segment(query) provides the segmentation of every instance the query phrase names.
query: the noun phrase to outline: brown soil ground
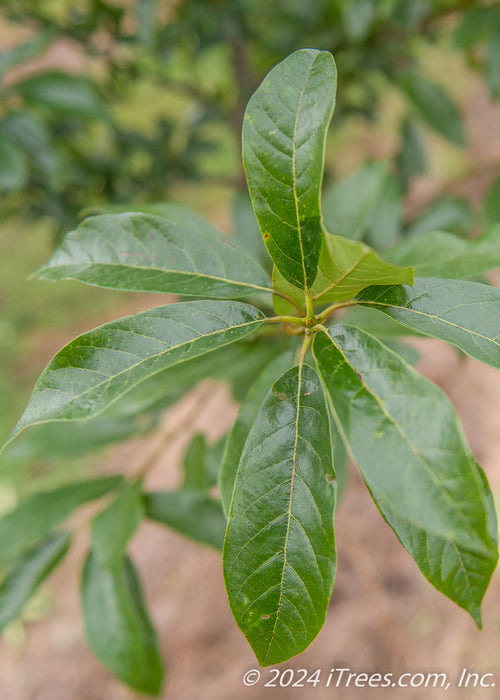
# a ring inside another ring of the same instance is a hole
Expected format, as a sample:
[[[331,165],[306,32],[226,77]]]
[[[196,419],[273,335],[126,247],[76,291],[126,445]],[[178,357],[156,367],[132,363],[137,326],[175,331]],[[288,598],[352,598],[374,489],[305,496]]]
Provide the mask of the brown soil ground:
[[[154,524],[145,524],[132,543],[132,555],[141,573],[148,604],[160,634],[163,653],[170,669],[163,697],[167,700],[221,700],[273,698],[371,698],[500,698],[500,571],[494,576],[484,604],[484,630],[478,632],[469,616],[437,592],[426,582],[373,505],[359,477],[354,474],[335,521],[339,554],[338,576],[325,627],[307,651],[281,668],[322,670],[322,682],[315,688],[263,688],[264,682],[271,678],[268,670],[262,669],[262,681],[251,689],[242,685],[243,672],[258,667],[252,652],[231,619],[224,589],[219,555]],[[46,619],[29,624],[25,643],[20,647],[7,638],[0,645],[0,698],[8,700],[130,700],[138,696],[117,683],[90,653],[84,641],[79,613],[78,578],[87,543],[83,535],[49,585],[54,607]],[[495,493],[500,495],[500,373],[469,359],[462,359],[451,349],[438,341],[422,340],[417,343],[424,356],[419,368],[449,394],[459,413],[472,448],[485,469]],[[447,692],[440,688],[398,689],[324,687],[331,668],[348,668],[359,672],[398,673],[446,672],[452,685]],[[223,387],[214,385],[212,397],[191,430],[203,429],[214,439],[228,427],[237,410]],[[492,126],[500,123],[500,110],[485,110],[481,95],[470,107],[470,121],[475,123],[471,147],[484,150],[484,138],[477,138],[477,127],[489,134],[483,161],[500,160],[500,138],[491,143]],[[189,435],[169,445],[147,481],[151,488],[170,488],[177,482],[179,457]],[[114,450],[102,471],[132,469],[150,446],[137,441]],[[476,689],[452,687],[464,668],[479,673],[494,673],[497,687]],[[194,398],[165,416],[165,423],[179,419]],[[467,189],[473,196],[488,183],[474,181]]]

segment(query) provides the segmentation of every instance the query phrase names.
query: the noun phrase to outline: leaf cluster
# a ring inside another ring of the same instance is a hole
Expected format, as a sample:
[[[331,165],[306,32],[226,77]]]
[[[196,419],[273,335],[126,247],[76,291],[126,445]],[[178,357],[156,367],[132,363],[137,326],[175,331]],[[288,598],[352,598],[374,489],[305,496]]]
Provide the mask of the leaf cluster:
[[[393,338],[410,333],[439,338],[484,363],[500,369],[500,290],[465,278],[482,274],[498,264],[498,228],[488,229],[478,240],[469,242],[439,231],[403,240],[381,256],[361,238],[374,235],[372,212],[380,171],[372,166],[321,202],[326,135],[335,105],[336,67],[330,52],[303,48],[274,67],[250,99],[243,123],[243,159],[257,223],[273,266],[272,275],[236,241],[229,241],[196,215],[179,207],[165,206],[154,213],[126,212],[90,217],[69,233],[37,277],[48,280],[71,279],[111,289],[178,294],[183,300],[113,321],[79,336],[57,353],[42,373],[9,442],[29,429],[43,441],[44,431],[58,424],[71,435],[75,426],[110,425],[145,411],[158,411],[205,377],[229,377],[237,385],[248,376],[240,412],[225,442],[211,447],[197,435],[186,453],[184,482],[174,492],[147,492],[142,473],[129,479],[110,477],[72,485],[33,496],[0,521],[0,543],[7,574],[0,592],[0,617],[5,623],[20,612],[23,602],[64,555],[70,539],[57,528],[81,503],[107,496],[108,500],[91,524],[91,547],[82,577],[82,604],[88,640],[97,657],[125,682],[148,693],[159,693],[164,673],[157,638],[144,605],[139,580],[127,552],[128,543],[144,518],[151,518],[201,542],[223,550],[224,577],[232,614],[262,665],[277,664],[303,651],[320,631],[325,619],[336,574],[334,512],[344,483],[347,453],[357,466],[379,511],[427,579],[481,624],[481,602],[498,558],[496,518],[488,482],[467,444],[453,408],[441,390],[417,373]],[[363,192],[359,207],[348,209],[347,188]],[[379,212],[379,232],[388,217]]]

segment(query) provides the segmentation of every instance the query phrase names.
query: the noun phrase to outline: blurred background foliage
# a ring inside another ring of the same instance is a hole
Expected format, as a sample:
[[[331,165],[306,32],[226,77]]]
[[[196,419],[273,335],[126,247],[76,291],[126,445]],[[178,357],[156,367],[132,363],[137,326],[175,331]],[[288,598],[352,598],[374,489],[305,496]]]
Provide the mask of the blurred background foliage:
[[[338,102],[328,142],[325,182],[324,215],[330,229],[386,250],[402,239],[439,230],[468,239],[500,220],[500,180],[495,180],[498,164],[490,164],[489,187],[484,203],[474,207],[445,184],[473,172],[476,166],[468,151],[464,109],[471,86],[483,81],[493,101],[500,95],[500,6],[495,1],[448,0],[204,0],[3,0],[0,10],[0,246],[4,265],[0,283],[0,439],[7,436],[44,361],[69,337],[116,314],[140,310],[129,294],[109,294],[67,282],[54,286],[24,279],[47,258],[58,238],[91,211],[147,207],[166,200],[189,205],[211,217],[223,230],[245,240],[259,256],[263,251],[246,190],[240,155],[241,122],[247,99],[270,68],[295,49],[308,46],[333,51],[339,72]],[[21,444],[17,456],[4,458],[3,477],[30,486],[48,478],[46,464]],[[410,205],[416,185],[430,172],[443,184],[417,207]],[[113,440],[145,427],[140,421],[109,430]],[[29,464],[33,476],[27,483],[18,464]],[[243,374],[235,371],[229,381],[240,383]]]

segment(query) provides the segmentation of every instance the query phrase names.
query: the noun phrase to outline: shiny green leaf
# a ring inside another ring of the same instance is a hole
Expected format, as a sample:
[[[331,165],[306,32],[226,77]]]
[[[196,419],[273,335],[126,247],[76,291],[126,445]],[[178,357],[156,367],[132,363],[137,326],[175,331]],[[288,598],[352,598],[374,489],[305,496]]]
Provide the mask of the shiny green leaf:
[[[7,563],[16,559],[40,539],[47,535],[68,517],[78,507],[90,501],[98,499],[118,487],[122,482],[121,475],[76,482],[53,490],[39,492],[26,499],[16,508],[0,519],[0,563]]]
[[[386,175],[386,167],[379,163],[368,163],[331,187],[324,195],[322,205],[322,211],[326,228],[333,234],[355,240],[360,240],[370,224],[370,220],[383,186]]]
[[[364,289],[356,300],[361,304],[373,305],[384,312],[403,325],[420,333],[441,339],[456,346],[469,355],[488,365],[500,368],[500,290],[483,284],[465,281],[431,278],[415,278],[414,286],[374,287]]]
[[[411,265],[418,276],[423,277],[438,277],[452,279],[464,279],[477,277],[500,265],[500,225],[485,231],[481,236],[471,240],[460,238],[452,234],[437,231],[431,232],[408,238],[384,253],[384,259],[398,265]]]
[[[430,127],[445,138],[459,146],[464,146],[466,141],[465,130],[461,114],[457,107],[448,94],[442,87],[425,79],[419,72],[408,72],[401,78],[401,84],[407,96],[425,121]]]
[[[261,312],[248,304],[225,301],[194,301],[159,307],[108,323],[80,336],[63,348],[52,360],[40,376],[24,413],[9,437],[9,441],[28,426],[54,420],[75,420],[87,418],[98,414],[139,383],[165,369],[243,338],[259,328],[265,318]]]
[[[22,557],[8,573],[0,585],[0,632],[10,622],[20,616],[25,606],[39,586],[60,562],[68,550],[71,540],[71,535],[67,532],[50,535],[26,552]]]
[[[319,260],[317,277],[310,291],[313,302],[320,304],[333,303],[353,299],[362,289],[375,283],[382,285],[400,283],[413,283],[413,270],[409,267],[398,267],[381,259],[373,250],[363,243],[349,240],[339,236],[325,233],[323,246]],[[301,292],[287,283],[276,268],[273,274],[273,283],[276,288],[293,299],[300,306],[304,304]],[[276,297],[273,303],[277,313],[293,313],[293,307],[284,299]]]
[[[226,527],[226,520],[222,508],[221,503],[202,491],[180,490],[178,491],[152,492],[145,495],[145,505],[147,517],[171,528],[185,536],[196,541],[210,546],[218,550],[222,549]]]
[[[116,499],[111,503],[93,519],[91,526],[92,549],[101,566],[111,566],[119,564],[125,555],[128,543],[144,517],[144,509],[142,487],[142,482],[138,481],[124,485],[117,495]]]
[[[160,693],[164,677],[164,670],[157,637],[145,607],[139,580],[131,561],[127,558],[118,566],[113,568],[101,566],[98,559],[91,553],[86,562],[83,573],[81,594],[86,634],[90,646],[97,658],[121,680],[134,689],[153,695]]]
[[[225,515],[229,513],[234,484],[242,452],[250,430],[255,420],[261,405],[270,388],[293,363],[293,352],[286,352],[271,360],[264,368],[255,380],[243,401],[236,420],[228,436],[219,474],[219,487]]]
[[[191,218],[178,215],[170,219],[138,213],[104,214],[88,218],[67,235],[48,263],[37,272],[37,277],[44,280],[75,279],[96,286],[119,290],[174,293],[189,296],[204,296],[220,298],[230,298],[265,292],[269,287],[269,280],[263,269],[248,255],[232,243],[212,234],[212,226],[190,228]]]
[[[326,132],[334,109],[336,84],[336,69],[331,53],[303,48],[292,54],[272,69],[249,101],[243,122],[243,158],[253,204],[265,243],[274,263],[288,282],[303,289],[314,281],[321,245],[321,217],[319,199],[323,174]]]
[[[381,513],[430,582],[446,595],[468,611],[480,626],[480,604],[498,558],[496,537],[492,522],[491,498],[488,487],[466,442],[452,406],[443,392],[373,337],[357,329],[336,324],[326,333],[320,332],[314,339],[314,352],[320,372],[331,396],[337,424]]]
[[[334,581],[336,562],[333,522],[335,499],[335,477],[333,469],[329,417],[323,388],[317,373],[305,364],[290,369],[273,386],[264,400],[246,441],[237,475],[231,504],[223,556],[224,578],[233,616],[252,647],[261,665],[278,664],[303,651],[317,635],[324,622]]]

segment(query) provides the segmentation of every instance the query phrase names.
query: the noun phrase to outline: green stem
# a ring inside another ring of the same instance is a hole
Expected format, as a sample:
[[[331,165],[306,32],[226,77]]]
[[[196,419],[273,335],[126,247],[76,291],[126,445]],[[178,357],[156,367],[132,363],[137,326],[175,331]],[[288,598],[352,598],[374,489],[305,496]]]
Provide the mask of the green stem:
[[[358,305],[356,301],[350,300],[352,301],[343,302],[331,305],[321,312],[317,317],[320,323],[325,322],[329,315],[340,308],[344,308],[353,306]]]
[[[299,359],[299,365],[302,365],[304,363],[305,357],[310,346],[314,335],[314,331],[308,330],[305,335],[300,354]]]
[[[293,316],[283,315],[278,315],[280,316],[269,317],[265,319],[264,323],[286,323],[303,326],[305,326],[304,319]]]
[[[305,298],[306,311],[306,315],[308,319],[315,319],[315,314],[312,300],[310,292],[308,287],[306,286],[304,290]]]

